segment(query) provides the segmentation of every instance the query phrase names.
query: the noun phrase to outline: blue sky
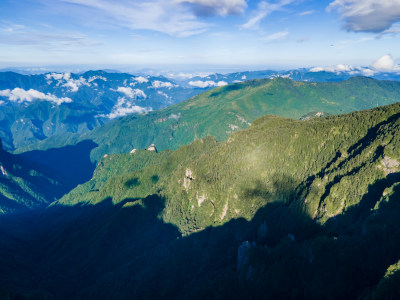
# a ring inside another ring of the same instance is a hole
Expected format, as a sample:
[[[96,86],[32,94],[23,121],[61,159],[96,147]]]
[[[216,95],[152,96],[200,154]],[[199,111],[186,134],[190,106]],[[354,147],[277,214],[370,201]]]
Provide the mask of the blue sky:
[[[88,65],[95,67],[126,65],[155,68],[159,67],[204,65],[211,66],[241,66],[245,69],[260,69],[264,68],[281,69],[345,64],[368,66],[384,55],[391,65],[400,63],[400,0],[270,0],[266,1],[252,0],[151,0],[145,1],[121,0],[0,0],[0,67],[54,65]]]

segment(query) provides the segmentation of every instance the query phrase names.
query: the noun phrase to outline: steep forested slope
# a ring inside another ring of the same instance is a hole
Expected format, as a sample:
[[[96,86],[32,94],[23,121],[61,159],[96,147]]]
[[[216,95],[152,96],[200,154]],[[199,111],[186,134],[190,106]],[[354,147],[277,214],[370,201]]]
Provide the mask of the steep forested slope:
[[[67,192],[67,184],[64,183],[62,178],[54,171],[26,160],[18,156],[8,153],[0,147],[0,215],[3,214],[13,213],[46,206],[53,201]]]
[[[4,293],[50,295],[60,298],[80,297],[85,298],[221,298],[232,297],[332,299],[379,298],[396,297],[398,282],[398,265],[400,249],[400,188],[400,103],[350,114],[299,121],[272,116],[265,116],[255,121],[250,128],[233,134],[223,143],[209,137],[172,151],[157,153],[139,150],[132,154],[109,155],[101,159],[92,180],[78,187],[37,217],[32,234],[22,234],[15,230],[9,233],[14,240],[13,256],[19,258],[19,268],[14,270],[3,260],[9,276],[0,278]],[[23,243],[33,245],[29,257],[23,257]],[[1,253],[8,250],[0,246]]]

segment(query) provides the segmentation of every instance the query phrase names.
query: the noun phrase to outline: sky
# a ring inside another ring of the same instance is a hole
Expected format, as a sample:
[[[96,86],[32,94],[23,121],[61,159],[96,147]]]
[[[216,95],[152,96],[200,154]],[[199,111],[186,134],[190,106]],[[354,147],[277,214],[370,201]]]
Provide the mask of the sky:
[[[127,0],[0,0],[0,68],[13,67],[67,65],[101,67],[135,66],[143,68],[194,68],[199,66],[210,67],[253,69],[281,69],[341,65],[372,66],[389,70],[399,68],[400,58],[400,0],[180,0],[151,0],[145,1]]]

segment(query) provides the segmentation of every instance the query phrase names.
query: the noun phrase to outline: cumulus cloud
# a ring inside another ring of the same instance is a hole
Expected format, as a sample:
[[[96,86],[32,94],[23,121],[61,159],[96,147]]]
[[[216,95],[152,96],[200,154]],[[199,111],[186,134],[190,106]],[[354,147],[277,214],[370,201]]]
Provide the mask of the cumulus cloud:
[[[392,55],[391,57],[390,53],[379,58],[371,64],[371,67],[376,70],[379,71],[384,71],[388,72],[393,70],[397,67],[394,61]]]
[[[150,111],[153,109],[150,107],[141,107],[136,105],[131,101],[129,100],[124,97],[119,97],[118,100],[117,104],[115,105],[110,113],[106,115],[101,115],[102,117],[106,117],[110,119],[113,119],[119,117],[125,116],[130,114],[139,113],[145,113]]]
[[[147,83],[149,80],[147,78],[140,76],[136,77],[135,76],[134,80],[137,81],[137,82],[142,84],[143,83]]]
[[[400,21],[400,0],[394,0],[334,0],[327,8],[327,12],[338,11],[341,15],[341,17],[344,21],[344,28],[349,31],[360,32],[371,32],[378,33],[388,29],[392,26],[392,24]]]
[[[75,79],[71,78],[71,73],[68,72],[64,73],[56,73],[46,74],[46,78],[49,85],[53,80],[58,81],[57,85],[59,86],[60,85],[69,89],[70,92],[76,92],[80,89],[78,88],[83,85],[90,86],[90,83],[86,81],[86,79],[82,77]]]
[[[308,70],[311,72],[322,72],[322,71],[335,73],[339,74],[342,73],[346,73],[353,76],[354,75],[371,76],[375,75],[375,73],[379,70],[369,68],[367,67],[354,66],[342,64],[339,64],[334,66],[318,67],[314,67]]]
[[[65,97],[59,98],[49,93],[45,94],[39,91],[32,89],[30,89],[27,91],[23,89],[19,88],[15,88],[12,90],[7,89],[0,91],[0,96],[7,97],[9,101],[20,103],[25,102],[31,102],[35,100],[42,100],[52,102],[58,105],[62,104],[63,103],[68,103],[72,102],[72,99]]]
[[[107,81],[107,77],[106,79],[105,77],[96,75],[97,76],[91,76],[88,80],[89,83],[94,81],[96,80],[100,80]]]
[[[213,81],[191,81],[190,80],[189,85],[200,88],[218,87],[224,86],[229,84],[228,83],[224,81],[215,82]]]
[[[270,14],[275,11],[280,10],[285,6],[290,4],[294,2],[294,0],[279,0],[279,1],[272,3],[266,1],[262,1],[258,4],[258,8],[257,9],[254,13],[253,17],[249,19],[246,23],[241,26],[242,29],[256,29],[259,27],[259,23],[266,17]]]
[[[168,119],[172,119],[177,120],[181,117],[181,113],[176,114],[172,113],[168,118]]]
[[[156,80],[152,82],[152,88],[169,88],[178,87],[170,82],[165,82]]]
[[[133,89],[129,87],[118,87],[117,91],[124,94],[128,97],[132,99],[143,98],[145,99],[147,96],[142,90],[138,89]]]
[[[178,4],[179,3],[189,4],[196,15],[200,16],[219,15],[223,16],[243,13],[247,6],[246,0],[177,0]]]
[[[322,71],[331,72],[349,72],[354,70],[354,68],[352,66],[343,64],[337,64],[339,65],[324,67],[315,67],[310,69],[310,72],[318,72]]]

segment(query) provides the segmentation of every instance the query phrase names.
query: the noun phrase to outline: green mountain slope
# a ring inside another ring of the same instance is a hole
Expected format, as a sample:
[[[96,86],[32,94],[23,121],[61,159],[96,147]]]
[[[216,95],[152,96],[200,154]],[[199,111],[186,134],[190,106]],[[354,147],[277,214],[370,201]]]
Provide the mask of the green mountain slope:
[[[159,150],[170,149],[175,149],[196,139],[210,135],[216,137],[219,141],[224,140],[232,133],[240,129],[246,128],[256,119],[266,114],[272,114],[297,119],[311,112],[323,112],[331,114],[347,113],[351,111],[365,109],[396,102],[400,99],[400,82],[380,81],[363,77],[356,77],[342,82],[316,83],[297,82],[284,78],[253,80],[222,87],[201,94],[186,101],[162,110],[151,112],[147,114],[130,116],[112,121],[92,131],[81,136],[74,135],[66,138],[54,137],[28,148],[19,149],[18,152],[37,149],[42,150],[76,143],[83,140],[92,140],[99,146],[91,151],[91,159],[96,162],[105,154],[129,152],[133,148],[143,149],[154,142]]]
[[[159,194],[166,199],[165,220],[178,226],[184,233],[223,223],[232,218],[243,217],[250,220],[258,209],[270,202],[292,202],[294,198],[301,198],[303,202],[296,201],[292,203],[313,218],[323,223],[330,218],[357,204],[374,182],[395,176],[400,169],[399,118],[399,103],[387,107],[340,116],[315,119],[308,121],[298,121],[271,116],[266,116],[254,122],[250,129],[232,134],[226,142],[217,143],[215,139],[210,137],[181,148],[176,151],[157,154],[145,151],[132,154],[106,156],[102,159],[95,173],[94,179],[85,184],[87,190],[90,185],[100,190],[91,190],[90,194],[80,197],[73,192],[60,200],[59,204],[70,204],[83,199],[93,204],[109,198],[115,203],[128,199],[143,198],[155,193]],[[145,167],[144,156],[158,156],[158,163],[154,157],[148,167],[135,171],[135,165],[139,162]],[[131,165],[130,169],[119,169],[120,164]],[[114,172],[102,171],[108,164]],[[104,185],[104,177],[114,177]],[[119,176],[111,176],[115,173],[124,174]],[[353,178],[355,172],[360,178]]]
[[[28,209],[32,209],[46,206],[57,199],[67,191],[66,185],[62,182],[62,178],[59,177],[56,172],[26,160],[15,155],[11,154],[0,148],[0,215],[24,211]]]
[[[75,189],[28,222],[33,225],[27,228],[21,220],[9,220],[5,227],[9,229],[7,240],[13,241],[12,248],[0,241],[0,264],[7,274],[0,273],[0,290],[9,295],[37,295],[61,299],[82,298],[112,298],[125,299],[172,298],[177,299],[198,298],[331,299],[382,298],[395,297],[398,284],[398,262],[400,258],[400,121],[400,103],[374,109],[301,121],[268,115],[255,120],[250,128],[234,133],[223,143],[210,136],[176,150],[157,153],[139,150],[132,154],[109,155],[101,159],[91,180]],[[18,262],[18,268],[11,267],[12,258]],[[31,245],[32,251],[26,256],[26,245]]]

